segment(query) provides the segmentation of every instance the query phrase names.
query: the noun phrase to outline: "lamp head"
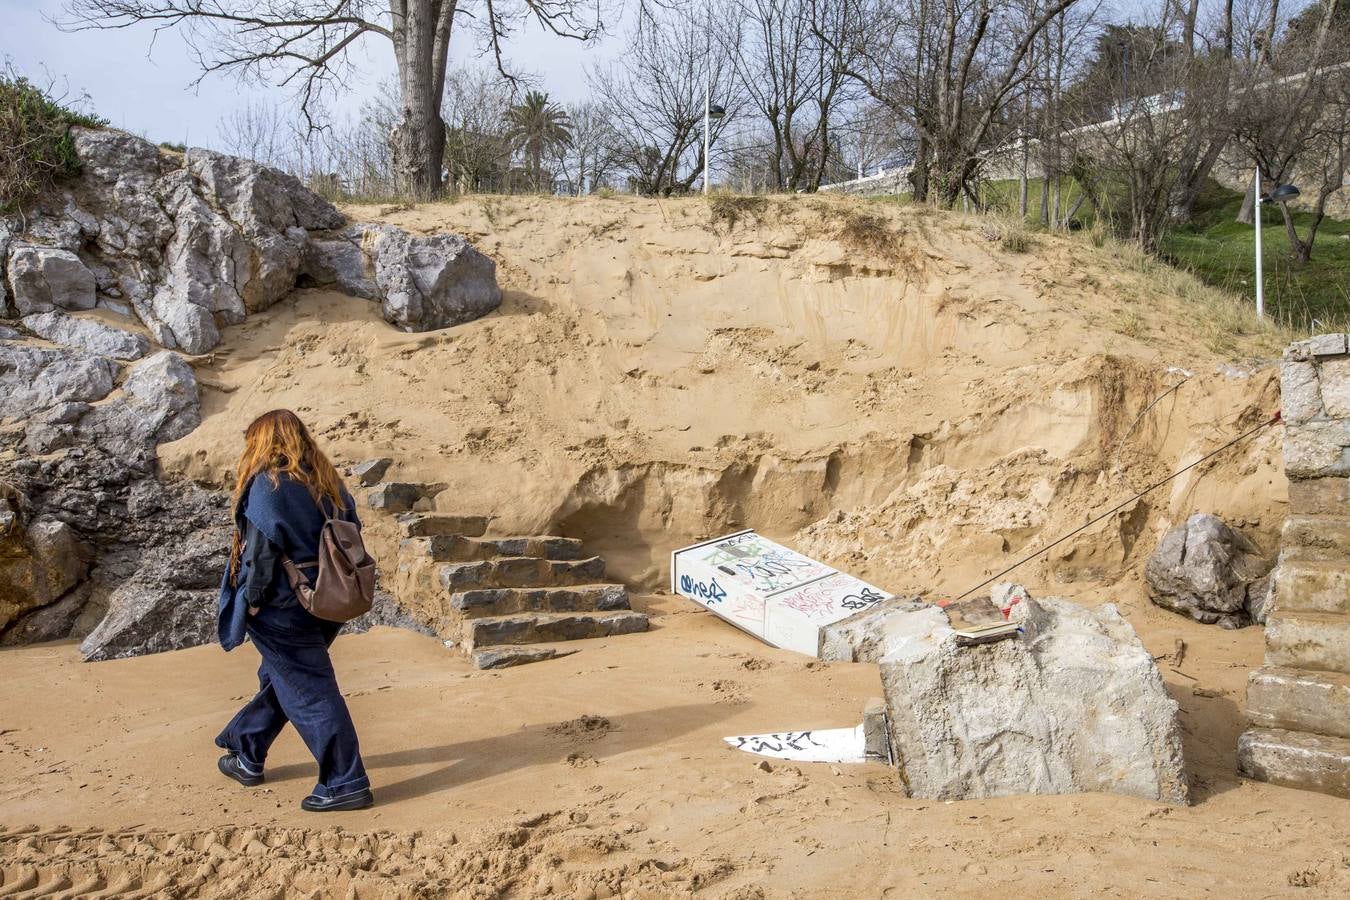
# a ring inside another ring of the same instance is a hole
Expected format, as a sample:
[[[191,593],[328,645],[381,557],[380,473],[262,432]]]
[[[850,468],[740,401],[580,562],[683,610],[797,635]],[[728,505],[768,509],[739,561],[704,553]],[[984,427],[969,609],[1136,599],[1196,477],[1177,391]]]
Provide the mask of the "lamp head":
[[[1262,202],[1285,202],[1299,196],[1300,192],[1298,188],[1291,184],[1280,184],[1268,193],[1262,196]]]
[[[724,118],[726,113],[724,107],[718,104],[711,104],[708,111],[709,118],[714,119],[720,119]]]

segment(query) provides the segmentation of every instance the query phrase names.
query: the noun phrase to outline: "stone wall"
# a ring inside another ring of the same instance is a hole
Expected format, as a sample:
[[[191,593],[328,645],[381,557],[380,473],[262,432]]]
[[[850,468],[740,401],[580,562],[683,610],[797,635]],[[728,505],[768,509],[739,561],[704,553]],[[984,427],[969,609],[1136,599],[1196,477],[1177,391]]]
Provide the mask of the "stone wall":
[[[1265,665],[1249,679],[1247,709],[1251,726],[1239,739],[1238,764],[1242,773],[1260,780],[1350,797],[1350,348],[1345,334],[1331,334],[1296,343],[1287,349],[1281,367],[1282,412],[1285,423],[1284,462],[1290,485],[1290,512],[1282,532],[1279,562],[1273,576],[1273,594],[1267,618]]]

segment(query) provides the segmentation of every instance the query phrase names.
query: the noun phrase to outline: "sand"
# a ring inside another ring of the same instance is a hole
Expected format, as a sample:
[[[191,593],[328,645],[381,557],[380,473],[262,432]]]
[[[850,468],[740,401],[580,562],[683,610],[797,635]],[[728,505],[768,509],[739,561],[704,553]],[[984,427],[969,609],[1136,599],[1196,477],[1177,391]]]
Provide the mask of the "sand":
[[[312,288],[226,332],[223,348],[194,362],[205,396],[203,427],[160,452],[166,472],[226,484],[247,418],[275,405],[296,408],[340,461],[393,456],[392,478],[445,483],[441,510],[492,515],[494,533],[549,532],[584,538],[640,596],[655,625],[644,635],[578,643],[577,655],[502,672],[477,672],[435,640],[388,629],[341,639],[334,650],[380,801],[372,811],[317,820],[297,809],[314,769],[293,733],[279,740],[265,788],[249,793],[218,776],[211,738],[252,689],[254,654],[210,647],[88,666],[65,644],[0,651],[0,894],[12,888],[238,896],[637,896],[818,897],[1012,893],[1046,895],[1344,894],[1350,886],[1350,818],[1345,801],[1243,781],[1233,773],[1246,675],[1262,661],[1262,632],[1204,627],[1150,606],[1139,578],[1161,533],[1194,511],[1216,512],[1271,549],[1285,510],[1278,427],[1267,430],[1016,573],[1034,593],[1118,604],[1155,654],[1181,711],[1196,805],[1182,810],[1104,794],[955,803],[907,800],[886,766],[771,765],[721,746],[723,735],[854,724],[880,685],[875,666],[820,663],[768,648],[660,590],[670,549],[733,528],[754,527],[892,591],[950,597],[1270,415],[1279,399],[1271,358],[1284,337],[1262,332],[1216,341],[1202,292],[1186,279],[1160,279],[1130,255],[1077,238],[1036,237],[1030,253],[1006,253],[979,220],[854,201],[798,198],[713,215],[702,201],[470,199],[391,212],[348,210],[420,231],[460,230],[496,259],[506,298],[500,313],[456,329],[412,336],[391,330],[369,303]],[[371,515],[373,543],[390,558],[388,524]]]

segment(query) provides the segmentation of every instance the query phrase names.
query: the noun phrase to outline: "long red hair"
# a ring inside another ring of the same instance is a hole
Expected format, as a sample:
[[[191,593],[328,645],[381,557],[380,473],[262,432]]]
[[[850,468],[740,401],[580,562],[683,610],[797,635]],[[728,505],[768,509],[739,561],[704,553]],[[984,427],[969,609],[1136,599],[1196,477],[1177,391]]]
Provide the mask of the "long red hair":
[[[341,478],[332,463],[319,448],[307,428],[295,413],[289,410],[279,409],[265,413],[254,420],[245,431],[245,446],[236,468],[236,483],[232,499],[232,510],[238,510],[246,489],[257,475],[265,475],[276,486],[282,473],[307,487],[318,504],[324,497],[331,500],[336,511],[344,507]],[[230,556],[231,583],[236,581],[243,544],[243,540],[236,521]]]

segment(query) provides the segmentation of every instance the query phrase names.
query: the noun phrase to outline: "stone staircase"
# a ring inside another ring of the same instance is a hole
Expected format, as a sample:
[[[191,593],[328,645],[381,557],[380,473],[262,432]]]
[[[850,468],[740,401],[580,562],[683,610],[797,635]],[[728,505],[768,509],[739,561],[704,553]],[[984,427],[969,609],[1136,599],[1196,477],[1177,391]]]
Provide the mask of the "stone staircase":
[[[401,607],[430,626],[438,636],[464,649],[478,668],[499,668],[567,655],[566,642],[646,631],[649,625],[647,615],[631,610],[626,587],[605,581],[605,563],[601,557],[585,556],[580,540],[554,536],[489,536],[486,517],[409,511],[396,517],[400,535],[397,570],[390,586]]]

